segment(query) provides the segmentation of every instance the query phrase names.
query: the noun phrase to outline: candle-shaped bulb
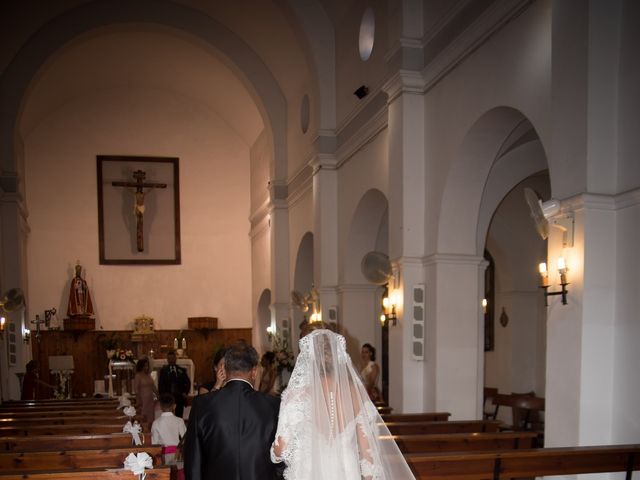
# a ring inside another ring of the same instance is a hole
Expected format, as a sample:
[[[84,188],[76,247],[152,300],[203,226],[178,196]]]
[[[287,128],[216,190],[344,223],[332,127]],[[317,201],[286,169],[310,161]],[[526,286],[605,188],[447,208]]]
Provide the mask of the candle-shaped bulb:
[[[174,339],[173,346],[174,346],[174,350],[177,350],[178,348],[178,340],[176,336]]]
[[[382,301],[383,306],[385,309],[385,310],[389,308],[390,301],[389,297],[387,297],[385,296]]]
[[[481,302],[481,303],[483,310],[484,313],[487,313],[487,307],[488,303],[486,298],[483,298]]]
[[[541,286],[544,287],[548,287],[549,285],[549,281],[546,262],[541,262],[539,265],[539,271],[541,278]]]
[[[186,337],[183,337],[182,339],[182,343],[181,348],[184,350],[188,349],[187,348],[187,344]]]
[[[381,314],[380,317],[380,321],[382,325],[384,325],[386,320],[386,318],[385,314]]]
[[[566,270],[566,263],[564,257],[558,257],[557,262],[557,266],[558,270],[560,273],[564,273]]]
[[[561,285],[565,285],[568,283],[567,280],[567,269],[564,257],[558,257],[557,263],[558,269],[559,274],[560,272],[560,281]]]

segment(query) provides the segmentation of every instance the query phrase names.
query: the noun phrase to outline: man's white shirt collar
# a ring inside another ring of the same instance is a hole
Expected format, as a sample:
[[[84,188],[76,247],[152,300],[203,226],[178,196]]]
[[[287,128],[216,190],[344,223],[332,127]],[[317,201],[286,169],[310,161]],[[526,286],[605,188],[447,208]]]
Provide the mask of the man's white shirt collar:
[[[230,379],[226,382],[228,383],[232,381],[242,381],[246,383],[251,386],[251,388],[255,390],[254,386],[248,381],[244,379],[238,378],[234,378]]]

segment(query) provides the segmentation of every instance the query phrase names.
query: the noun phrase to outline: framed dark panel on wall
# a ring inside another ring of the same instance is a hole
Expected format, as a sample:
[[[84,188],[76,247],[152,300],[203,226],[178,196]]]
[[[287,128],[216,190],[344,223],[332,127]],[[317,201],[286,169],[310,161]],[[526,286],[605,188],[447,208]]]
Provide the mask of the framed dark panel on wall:
[[[181,264],[180,235],[179,189],[179,158],[168,157],[106,156],[98,155],[97,162],[98,221],[99,231],[99,264],[110,265],[147,264]]]

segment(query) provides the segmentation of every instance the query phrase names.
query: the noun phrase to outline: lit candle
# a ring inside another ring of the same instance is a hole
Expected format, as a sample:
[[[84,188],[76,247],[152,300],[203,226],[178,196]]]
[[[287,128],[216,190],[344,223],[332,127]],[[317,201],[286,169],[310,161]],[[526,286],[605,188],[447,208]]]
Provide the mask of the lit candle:
[[[486,314],[487,312],[487,307],[488,303],[486,298],[483,298],[481,304],[482,304],[483,312],[484,313]]]
[[[176,336],[174,339],[173,346],[174,344],[174,350],[177,350],[178,348],[178,340]]]
[[[186,337],[183,337],[182,340],[182,349],[185,350],[187,349],[187,344]]]
[[[0,317],[0,331],[4,331],[5,327],[6,319],[5,317]]]

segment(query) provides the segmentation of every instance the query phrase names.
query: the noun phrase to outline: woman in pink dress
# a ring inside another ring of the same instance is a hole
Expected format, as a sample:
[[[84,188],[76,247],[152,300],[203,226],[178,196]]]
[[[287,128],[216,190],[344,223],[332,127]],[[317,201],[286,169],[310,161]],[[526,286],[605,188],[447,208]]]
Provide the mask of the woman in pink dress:
[[[148,358],[141,358],[136,365],[136,374],[134,380],[134,388],[136,393],[137,411],[143,418],[143,422],[152,423],[155,417],[155,399],[158,395],[158,391],[150,374],[150,364]]]

